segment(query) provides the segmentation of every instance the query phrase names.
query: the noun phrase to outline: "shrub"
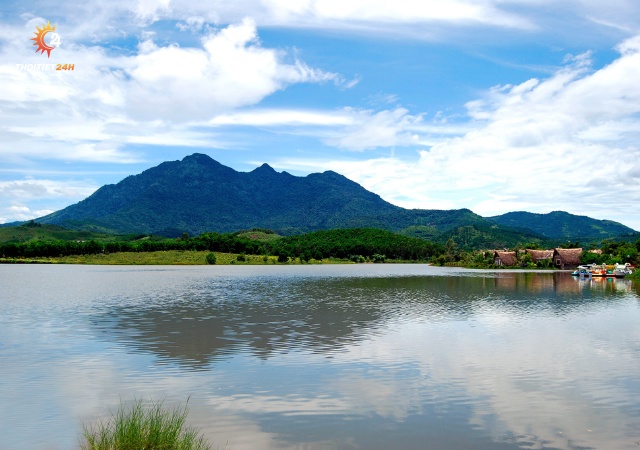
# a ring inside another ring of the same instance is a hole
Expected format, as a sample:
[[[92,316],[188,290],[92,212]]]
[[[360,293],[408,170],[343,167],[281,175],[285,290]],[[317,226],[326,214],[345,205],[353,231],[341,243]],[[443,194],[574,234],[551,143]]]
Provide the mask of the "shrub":
[[[216,264],[216,257],[215,253],[211,252],[206,255],[206,262],[211,265]]]
[[[386,259],[386,255],[377,254],[373,254],[371,258],[374,263],[384,263]]]
[[[287,263],[289,260],[290,254],[285,250],[279,250],[277,253],[277,261],[281,263]]]
[[[236,260],[242,262],[246,261],[246,256],[243,252],[243,254],[239,254],[236,259],[238,259]]]
[[[82,450],[149,449],[186,450],[200,450],[211,449],[206,440],[197,430],[185,426],[187,407],[167,410],[162,407],[162,402],[154,402],[146,403],[137,399],[129,409],[121,404],[117,412],[108,420],[99,422],[93,426],[83,426],[83,441],[81,445]]]

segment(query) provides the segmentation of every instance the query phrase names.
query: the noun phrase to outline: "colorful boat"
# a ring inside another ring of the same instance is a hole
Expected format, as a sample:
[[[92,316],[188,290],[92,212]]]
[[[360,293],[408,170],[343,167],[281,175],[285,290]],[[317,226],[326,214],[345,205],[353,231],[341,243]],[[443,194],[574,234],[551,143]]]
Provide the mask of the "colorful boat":
[[[625,264],[616,264],[613,270],[613,273],[616,278],[622,278],[629,274],[633,273],[633,271],[630,267],[630,266],[629,262]]]
[[[572,272],[572,275],[575,276],[586,277],[590,277],[591,275],[591,266],[585,265],[580,265],[576,270]]]
[[[607,269],[605,264],[601,265],[598,265],[595,264],[591,265],[591,276],[594,277],[606,277],[607,275]]]

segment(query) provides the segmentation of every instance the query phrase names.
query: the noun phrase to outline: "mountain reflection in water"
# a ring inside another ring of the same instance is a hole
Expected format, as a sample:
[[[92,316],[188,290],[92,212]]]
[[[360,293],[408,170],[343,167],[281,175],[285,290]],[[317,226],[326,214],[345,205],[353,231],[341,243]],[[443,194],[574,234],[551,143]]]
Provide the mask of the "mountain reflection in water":
[[[272,354],[293,351],[310,351],[329,355],[372,335],[393,320],[422,320],[430,322],[468,320],[488,306],[499,308],[515,317],[530,313],[549,313],[559,316],[587,308],[590,302],[599,302],[595,292],[603,291],[613,296],[631,292],[633,284],[630,280],[578,279],[563,273],[503,272],[490,276],[479,276],[477,271],[455,277],[408,277],[282,278],[218,279],[201,280],[186,293],[169,292],[149,298],[142,298],[134,305],[117,305],[93,318],[92,323],[110,336],[138,350],[149,351],[161,358],[167,358],[196,369],[237,351],[249,351],[259,358],[267,358]]]

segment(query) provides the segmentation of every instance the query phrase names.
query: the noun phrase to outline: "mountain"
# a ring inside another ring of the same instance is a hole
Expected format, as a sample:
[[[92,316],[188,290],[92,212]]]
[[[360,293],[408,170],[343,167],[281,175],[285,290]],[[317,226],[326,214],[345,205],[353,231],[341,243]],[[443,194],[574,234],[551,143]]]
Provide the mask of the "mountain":
[[[270,228],[292,232],[367,225],[385,228],[387,218],[402,210],[337,173],[330,171],[305,177],[295,177],[285,172],[279,173],[265,164],[248,173],[237,172],[202,154],[194,154],[179,161],[165,162],[138,175],[128,177],[117,184],[104,186],[85,200],[37,220],[41,223],[57,224],[72,228],[92,226],[95,230],[107,230],[122,233],[161,233],[168,230],[179,230],[197,234],[207,231],[227,232],[254,227]]]
[[[544,242],[544,236],[528,229],[515,230],[494,220],[490,221],[466,209],[445,211],[439,210],[409,210],[391,204],[356,183],[337,173],[330,171],[298,177],[285,172],[277,172],[266,164],[248,172],[238,172],[219,163],[206,155],[196,153],[178,161],[165,162],[136,175],[130,176],[115,185],[106,185],[81,202],[35,220],[39,223],[60,225],[71,229],[124,234],[139,233],[178,236],[185,232],[195,235],[210,231],[229,232],[258,227],[272,229],[281,234],[288,235],[326,229],[367,227],[384,229],[440,242],[452,238],[464,247],[498,248],[524,242]]]
[[[551,239],[579,241],[589,241],[600,240],[615,237],[634,236],[639,235],[636,231],[617,222],[606,220],[599,220],[584,216],[570,214],[562,211],[554,211],[547,214],[539,214],[519,211],[507,213],[499,216],[488,217],[488,219],[500,225],[520,230],[525,229],[531,230],[541,235]]]

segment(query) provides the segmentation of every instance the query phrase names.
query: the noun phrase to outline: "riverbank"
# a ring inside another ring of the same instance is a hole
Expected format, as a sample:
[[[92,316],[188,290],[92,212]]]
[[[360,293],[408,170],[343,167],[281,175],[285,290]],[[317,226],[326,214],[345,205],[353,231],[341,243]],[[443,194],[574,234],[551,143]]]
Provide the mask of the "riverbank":
[[[144,252],[120,252],[104,254],[77,255],[54,257],[16,258],[0,258],[0,264],[73,264],[96,265],[207,265],[206,258],[210,251],[172,250],[166,251]],[[268,265],[303,264],[299,258],[291,259],[286,263],[278,262],[277,256],[250,255],[218,252],[214,252],[216,259],[216,265]],[[326,258],[319,260],[312,259],[304,264],[355,264],[350,260],[334,258]]]

